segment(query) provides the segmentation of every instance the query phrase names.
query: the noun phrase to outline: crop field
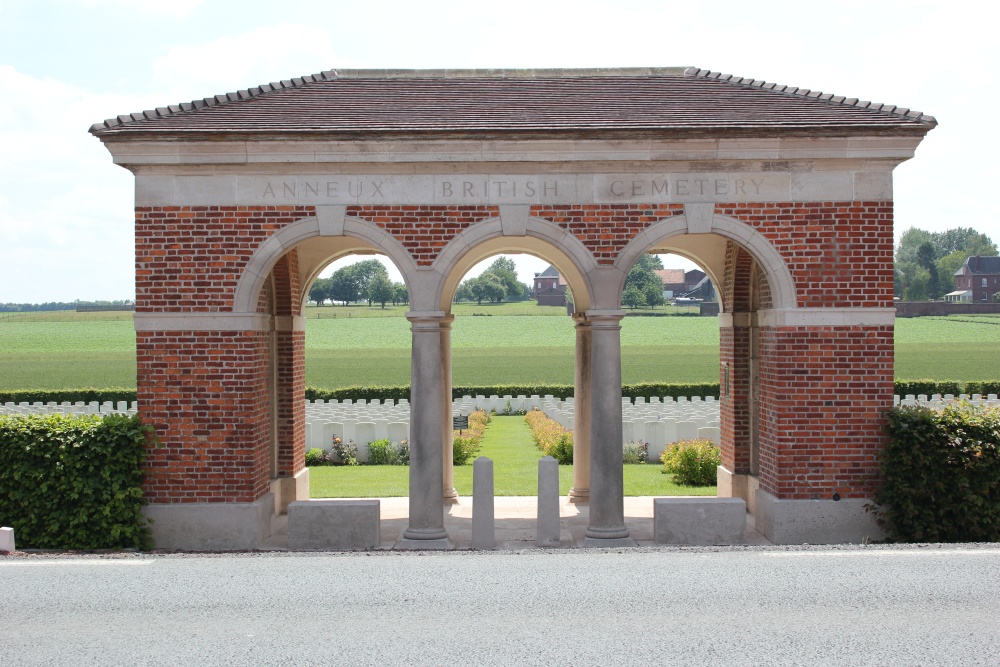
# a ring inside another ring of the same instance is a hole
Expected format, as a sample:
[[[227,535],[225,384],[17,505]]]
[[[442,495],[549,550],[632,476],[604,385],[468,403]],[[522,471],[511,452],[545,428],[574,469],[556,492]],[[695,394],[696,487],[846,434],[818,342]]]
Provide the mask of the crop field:
[[[34,313],[0,318],[0,389],[135,386],[135,340],[130,314],[126,313]],[[500,315],[501,307],[490,316],[458,315],[452,330],[453,381],[456,385],[503,383],[572,383],[574,359],[574,330],[571,318]],[[406,385],[410,376],[410,334],[408,322],[398,314],[394,317],[311,318],[307,322],[306,380],[309,385],[331,388],[354,385]],[[908,379],[927,378],[965,381],[1000,379],[1000,316],[899,319],[896,324],[896,377]],[[716,318],[682,317],[626,317],[622,326],[623,374],[624,382],[653,381],[697,382],[717,380],[719,335]]]

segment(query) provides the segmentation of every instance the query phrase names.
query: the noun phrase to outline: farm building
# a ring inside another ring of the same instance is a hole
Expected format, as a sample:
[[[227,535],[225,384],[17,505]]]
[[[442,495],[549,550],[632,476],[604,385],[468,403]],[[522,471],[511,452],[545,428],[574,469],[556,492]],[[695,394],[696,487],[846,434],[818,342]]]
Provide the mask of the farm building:
[[[944,299],[951,301],[980,303],[985,302],[989,303],[994,301],[995,294],[1000,293],[1000,257],[992,256],[970,256],[955,274],[956,290],[946,295]]]

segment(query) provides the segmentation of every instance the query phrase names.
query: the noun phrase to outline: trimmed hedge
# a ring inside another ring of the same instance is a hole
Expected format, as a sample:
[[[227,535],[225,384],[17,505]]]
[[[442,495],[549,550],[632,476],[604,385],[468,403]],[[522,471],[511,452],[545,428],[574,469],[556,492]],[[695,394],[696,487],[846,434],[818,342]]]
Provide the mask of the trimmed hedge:
[[[51,402],[61,403],[66,402],[72,403],[81,402],[88,403],[94,401],[102,402],[109,401],[116,402],[121,401],[136,402],[136,390],[116,387],[99,389],[95,388],[84,388],[53,390],[10,390],[0,391],[0,404],[8,402],[18,403],[23,402],[33,403],[38,402],[44,403]]]
[[[74,402],[136,401],[136,391],[122,388],[85,388],[56,390],[16,390],[0,391],[0,402],[42,402]],[[895,393],[900,396],[924,394],[928,396],[935,394],[1000,394],[1000,381],[973,381],[967,382],[927,380],[896,380]],[[452,393],[455,400],[465,395],[529,396],[534,395],[567,398],[573,396],[573,384],[531,384],[527,385],[492,385],[453,387]],[[700,383],[647,383],[623,384],[623,395],[632,398],[710,396],[719,397],[719,386],[718,382]],[[306,387],[305,398],[309,400],[355,400],[390,399],[397,401],[410,398],[409,386],[358,387],[354,386],[335,389]]]
[[[915,396],[923,394],[929,397],[934,394],[952,394],[957,396],[963,393],[974,393],[963,391],[960,383],[955,381],[940,381],[929,379],[917,380],[898,380],[894,382],[895,387],[894,392],[901,397],[911,394]]]
[[[883,482],[874,496],[878,521],[886,530],[891,539],[906,542],[1000,542],[1000,409],[978,409],[967,402],[959,402],[938,412],[922,407],[894,408],[887,413],[887,430],[890,436],[889,444],[881,456]]]
[[[145,460],[149,429],[136,416],[110,415],[105,417],[57,415],[0,416],[0,525],[13,526],[19,547],[53,549],[99,549],[150,548],[152,544],[147,520],[142,513],[142,466]]]

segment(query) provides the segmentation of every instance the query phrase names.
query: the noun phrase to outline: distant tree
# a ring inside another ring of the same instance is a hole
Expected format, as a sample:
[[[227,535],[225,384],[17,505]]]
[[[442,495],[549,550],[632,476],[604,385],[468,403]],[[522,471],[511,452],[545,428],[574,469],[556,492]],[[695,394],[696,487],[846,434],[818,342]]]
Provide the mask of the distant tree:
[[[324,278],[317,278],[314,282],[309,291],[308,297],[310,301],[316,302],[317,306],[324,305],[325,301],[330,297],[330,279]]]
[[[369,282],[367,289],[367,298],[369,303],[374,302],[379,303],[383,310],[387,302],[392,300],[394,295],[394,287],[387,274],[375,274]]]
[[[930,242],[924,242],[918,247],[917,254],[917,264],[928,272],[928,277],[926,289],[927,298],[934,299],[939,296],[938,291],[939,286],[938,273],[934,245]]]
[[[494,273],[485,272],[477,277],[468,281],[471,292],[479,305],[481,305],[484,299],[494,303],[499,303],[506,297],[506,288],[501,278]]]
[[[392,300],[394,305],[404,304],[408,304],[409,300],[408,291],[404,283],[393,283],[393,296]]]
[[[475,297],[472,292],[469,279],[461,282],[456,291],[452,302],[467,302],[475,300]]]
[[[945,256],[937,260],[938,284],[938,294],[946,294],[955,290],[955,274],[964,264],[968,256],[965,252],[956,250]]]
[[[646,289],[643,292],[644,297],[647,305],[651,307],[664,304],[665,302],[663,295],[662,282],[658,288],[656,285],[647,285]]]
[[[352,271],[357,287],[357,292],[361,297],[366,299],[369,306],[372,305],[373,300],[369,295],[369,288],[372,281],[378,276],[385,277],[388,281],[388,271],[383,263],[375,259],[371,259],[358,262],[350,267]]]
[[[638,307],[646,305],[646,300],[642,291],[635,284],[627,284],[622,296],[622,301],[623,305],[634,310]]]
[[[663,268],[662,262],[658,256],[650,254],[644,254],[638,259],[629,272],[626,279],[626,288],[630,285],[635,286],[643,294],[652,286],[656,287],[662,292],[663,282],[655,273],[655,271]]]
[[[994,292],[992,299],[995,303],[996,302],[1000,303],[1000,291],[999,291],[995,293]]]
[[[328,297],[335,301],[341,301],[345,306],[352,302],[357,301],[359,297],[359,289],[355,274],[352,266],[346,266],[337,270],[329,277]]]
[[[483,273],[490,273],[496,275],[503,283],[505,287],[505,298],[510,301],[520,301],[530,298],[530,287],[518,281],[515,262],[511,259],[500,255]]]

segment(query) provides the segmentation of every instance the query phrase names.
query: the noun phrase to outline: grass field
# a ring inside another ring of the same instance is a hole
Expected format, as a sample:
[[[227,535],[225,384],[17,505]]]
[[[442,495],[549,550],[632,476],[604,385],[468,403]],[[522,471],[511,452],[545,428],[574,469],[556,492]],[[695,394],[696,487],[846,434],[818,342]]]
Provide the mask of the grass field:
[[[0,319],[0,389],[135,386],[135,342],[130,313],[26,313]],[[572,383],[574,354],[574,327],[569,317],[532,317],[498,314],[491,316],[458,316],[453,327],[453,380],[456,385],[529,382]],[[307,323],[306,381],[311,385],[331,388],[354,385],[406,385],[410,376],[410,334],[408,321],[399,316],[382,318],[359,317],[311,318]],[[927,378],[965,381],[1000,379],[1000,317],[966,316],[901,319],[896,322],[896,378]],[[717,381],[719,329],[715,318],[679,317],[646,318],[637,317],[623,320],[622,337],[624,382],[661,381],[692,382]],[[506,306],[527,307],[523,304],[502,304],[489,312],[501,314]],[[310,310],[334,310],[330,307]]]
[[[494,461],[495,496],[533,496],[537,494],[537,462],[543,453],[535,446],[523,417],[493,417],[484,437],[479,455],[488,457]],[[398,497],[408,495],[408,468],[404,466],[332,466],[310,468],[310,497]],[[657,464],[625,465],[624,470],[624,496],[717,495],[716,487],[685,487],[674,484],[670,476],[660,472],[662,466]],[[454,468],[455,487],[460,496],[472,496],[472,463]],[[566,495],[572,485],[572,466],[559,466],[560,494]]]

